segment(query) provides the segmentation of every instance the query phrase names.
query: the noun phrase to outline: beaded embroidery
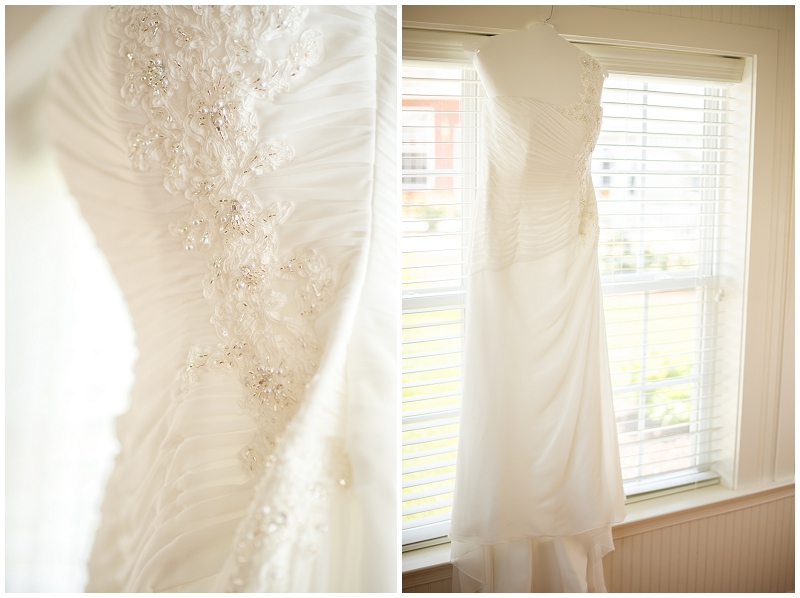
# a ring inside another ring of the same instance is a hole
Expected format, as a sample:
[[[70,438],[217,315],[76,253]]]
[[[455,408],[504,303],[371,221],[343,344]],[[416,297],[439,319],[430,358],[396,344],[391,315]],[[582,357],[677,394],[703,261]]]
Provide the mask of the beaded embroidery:
[[[262,41],[297,33],[308,11],[297,7],[234,6],[182,8],[125,6],[112,8],[111,25],[121,24],[126,36],[119,49],[128,71],[120,94],[129,108],[141,107],[149,123],[129,133],[129,156],[134,169],[145,170],[160,164],[167,191],[185,196],[192,207],[187,217],[171,226],[171,232],[180,237],[186,250],[210,252],[211,256],[202,291],[215,308],[211,322],[220,341],[216,347],[192,347],[182,376],[184,394],[203,372],[235,370],[245,390],[241,406],[257,423],[257,433],[238,455],[248,473],[256,476],[271,467],[291,468],[292,454],[278,454],[276,448],[316,373],[320,344],[313,331],[313,321],[331,299],[335,284],[334,272],[321,255],[312,250],[283,254],[278,250],[277,230],[292,212],[292,204],[280,201],[262,209],[248,189],[248,182],[288,163],[293,157],[292,149],[277,139],[260,140],[253,102],[271,99],[290,90],[292,83],[321,58],[321,33],[306,29],[280,59],[266,57]],[[281,570],[279,545],[291,529],[296,536],[311,524],[319,533],[326,526],[309,512],[296,514],[298,504],[327,497],[331,487],[346,486],[349,474],[343,447],[335,447],[314,461],[319,470],[303,472],[307,488],[280,488],[268,494],[262,475],[251,510],[236,535],[234,571],[227,567],[233,590],[243,589],[256,551],[269,549],[270,559],[259,566],[277,580]],[[312,548],[313,538],[297,540]]]
[[[600,130],[602,119],[602,110],[600,99],[605,74],[601,66],[590,56],[581,50],[578,50],[581,67],[581,77],[584,90],[580,99],[570,106],[556,106],[557,110],[564,115],[583,124],[585,128],[585,134],[581,152],[576,156],[578,169],[579,192],[578,203],[579,232],[583,239],[590,237],[597,243],[598,218],[596,202],[591,186],[591,158]]]
[[[304,428],[292,437],[293,447],[285,447],[283,458],[274,464],[274,478],[284,480],[278,492],[272,494],[272,501],[253,500],[246,520],[253,523],[238,534],[234,544],[234,553],[221,574],[225,582],[219,589],[228,592],[252,592],[262,590],[264,581],[268,582],[270,591],[289,592],[292,588],[292,581],[286,573],[298,567],[298,547],[308,556],[313,556],[317,550],[316,536],[329,532],[326,517],[313,508],[325,502],[335,492],[350,486],[350,467],[341,438],[331,438],[322,443]],[[268,491],[267,478],[262,478],[256,489],[257,498]],[[253,558],[258,553],[269,556],[262,559]]]

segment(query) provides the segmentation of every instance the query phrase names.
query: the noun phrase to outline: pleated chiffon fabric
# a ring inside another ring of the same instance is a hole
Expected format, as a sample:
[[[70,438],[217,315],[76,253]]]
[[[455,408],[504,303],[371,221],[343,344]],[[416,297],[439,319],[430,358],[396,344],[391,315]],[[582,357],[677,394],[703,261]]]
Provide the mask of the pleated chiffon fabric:
[[[597,255],[597,214],[589,168],[590,155],[599,134],[602,69],[589,55],[575,51],[583,73],[584,95],[574,106],[556,106],[529,98],[493,97],[483,99],[482,121],[483,149],[480,192],[475,214],[467,306],[465,372],[451,530],[454,589],[490,592],[603,591],[602,555],[613,549],[611,525],[625,516]]]
[[[396,259],[395,138],[396,16],[393,7],[320,7],[92,8],[53,76],[50,92],[50,133],[67,181],[112,268],[130,308],[139,352],[129,411],[116,422],[121,451],[107,488],[102,519],[89,566],[90,591],[395,591],[396,575],[394,378],[396,333],[392,271]]]

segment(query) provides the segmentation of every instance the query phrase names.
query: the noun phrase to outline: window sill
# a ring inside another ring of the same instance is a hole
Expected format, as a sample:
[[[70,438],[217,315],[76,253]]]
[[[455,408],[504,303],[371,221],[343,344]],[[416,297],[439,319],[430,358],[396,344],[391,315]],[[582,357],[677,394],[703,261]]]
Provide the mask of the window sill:
[[[793,495],[795,490],[793,480],[740,490],[732,490],[716,485],[680,493],[655,498],[626,505],[627,515],[625,521],[614,526],[614,538],[619,538],[681,522],[717,514]],[[402,558],[402,574],[419,573],[426,569],[433,569],[449,564],[450,550],[449,542],[403,553]]]

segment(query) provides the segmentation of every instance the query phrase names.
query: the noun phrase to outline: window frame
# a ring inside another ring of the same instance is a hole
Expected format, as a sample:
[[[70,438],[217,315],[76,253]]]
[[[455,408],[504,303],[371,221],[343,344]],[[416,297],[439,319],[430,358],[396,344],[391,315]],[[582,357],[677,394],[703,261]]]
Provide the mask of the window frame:
[[[771,188],[769,177],[772,164],[774,130],[769,121],[775,102],[775,54],[777,50],[777,31],[755,30],[756,36],[740,34],[754,32],[752,28],[697,21],[687,30],[687,21],[663,16],[620,12],[598,7],[560,7],[565,16],[557,26],[562,35],[572,41],[685,51],[690,48],[695,52],[744,57],[743,84],[753,99],[759,94],[747,125],[753,134],[760,122],[766,134],[751,136],[750,161],[740,165],[738,184],[747,190],[746,202],[740,214],[747,241],[744,248],[744,267],[742,271],[728,275],[728,281],[735,277],[741,288],[731,299],[731,303],[739,302],[746,310],[741,322],[744,332],[741,343],[729,348],[728,355],[743,361],[736,402],[726,415],[731,432],[721,471],[725,487],[736,488],[766,479],[787,478],[787,472],[772,471],[743,456],[752,448],[768,439],[763,414],[768,411],[774,423],[779,407],[779,396],[771,395],[768,407],[752,390],[768,376],[763,367],[766,356],[758,350],[763,347],[763,328],[776,329],[782,322],[774,310],[766,313],[763,309],[769,301],[754,283],[754,278],[764,279],[770,268],[754,270],[756,263],[766,267],[764,250],[770,239],[763,231],[763,217],[757,218],[753,208],[754,197],[765,197],[765,192]],[[414,7],[415,13],[403,24],[430,29],[464,31],[472,33],[502,33],[518,27],[517,20],[508,16],[519,7],[504,7],[500,18],[477,19],[474,13],[459,19],[437,15],[435,7]],[[454,56],[447,45],[426,40],[427,49],[431,56],[448,62]],[[746,418],[746,414],[757,410],[761,412],[757,421]],[[773,276],[768,279],[772,286],[780,286],[782,279]],[[623,30],[636,33],[621,39],[618,32]],[[772,212],[778,207],[773,200],[765,211]],[[759,78],[754,77],[757,58],[759,62]],[[778,460],[777,445],[773,453],[773,464]],[[754,234],[755,224],[761,224],[759,234]],[[461,35],[453,32],[443,34],[452,38]],[[623,19],[609,20],[610,14]],[[625,21],[626,27],[618,26],[620,20]],[[506,27],[496,26],[503,20]],[[753,330],[760,334],[753,339]],[[408,36],[404,30],[404,45]]]
[[[730,489],[753,488],[794,480],[794,358],[793,335],[785,327],[794,323],[793,290],[794,189],[793,148],[794,132],[793,70],[787,60],[787,41],[781,41],[779,57],[779,28],[756,27],[598,6],[559,6],[550,22],[566,40],[604,45],[670,50],[698,54],[746,58],[743,81],[753,101],[750,121],[744,125],[751,131],[750,161],[737,166],[738,184],[748,191],[740,220],[746,238],[743,271],[732,273],[741,290],[726,297],[728,304],[740,303],[744,309],[742,342],[727,348],[731,358],[742,360],[737,402],[726,415],[731,432],[720,471],[724,485]],[[510,32],[547,16],[539,6],[469,6],[457,11],[448,6],[404,6],[403,21],[403,45],[409,37],[408,30],[431,30],[449,33],[494,34]],[[430,51],[441,51],[441,44],[431,43]],[[716,11],[718,7],[701,8]]]

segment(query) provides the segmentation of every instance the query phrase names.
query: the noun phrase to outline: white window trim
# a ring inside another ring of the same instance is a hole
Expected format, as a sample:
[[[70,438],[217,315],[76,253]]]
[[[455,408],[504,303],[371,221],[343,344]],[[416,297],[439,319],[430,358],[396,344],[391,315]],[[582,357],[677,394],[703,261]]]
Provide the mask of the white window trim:
[[[751,160],[742,171],[747,190],[745,267],[743,282],[744,315],[741,346],[733,348],[742,360],[737,406],[732,407],[733,433],[722,481],[730,493],[793,482],[794,422],[778,416],[792,410],[793,397],[785,385],[787,374],[780,366],[793,367],[793,350],[784,333],[784,321],[793,322],[793,311],[785,303],[787,286],[793,279],[784,264],[791,262],[793,228],[785,221],[794,211],[785,207],[786,197],[792,200],[793,171],[788,160],[776,160],[779,131],[777,120],[778,32],[774,30],[594,7],[559,6],[557,19],[550,21],[569,41],[614,46],[626,46],[718,56],[745,57],[743,79],[755,100],[751,120]],[[407,28],[486,34],[510,32],[541,18],[536,7],[471,7],[457,12],[453,7],[405,6],[403,26]],[[671,512],[683,498],[660,498],[664,512]],[[453,60],[443,55],[442,62]]]

